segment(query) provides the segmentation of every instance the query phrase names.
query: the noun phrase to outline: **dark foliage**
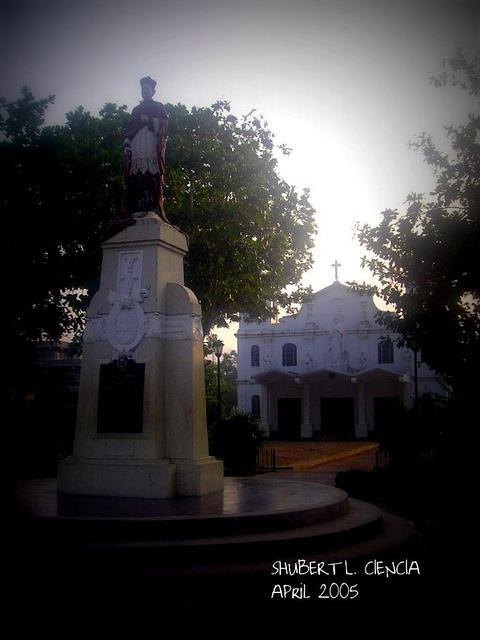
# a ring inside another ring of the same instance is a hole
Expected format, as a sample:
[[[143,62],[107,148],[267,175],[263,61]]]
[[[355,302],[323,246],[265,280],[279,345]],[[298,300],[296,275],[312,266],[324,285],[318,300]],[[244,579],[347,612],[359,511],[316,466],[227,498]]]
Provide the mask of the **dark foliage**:
[[[421,152],[435,174],[437,187],[429,196],[413,193],[407,197],[407,211],[385,210],[379,226],[362,225],[359,230],[359,241],[371,254],[363,260],[380,284],[373,290],[395,309],[395,313],[383,312],[379,314],[380,321],[389,329],[398,332],[409,347],[421,350],[422,359],[447,379],[457,397],[468,398],[479,384],[478,365],[480,354],[480,271],[478,257],[480,238],[480,112],[469,115],[467,124],[445,127],[451,143],[451,153],[439,152],[429,134],[419,135],[411,147]],[[453,75],[446,73],[432,80],[439,88],[449,83],[459,86],[475,97],[480,96],[480,53],[470,61],[459,51],[446,65]]]
[[[255,469],[256,457],[265,439],[265,434],[258,422],[246,413],[239,412],[213,425],[210,429],[210,453],[215,456],[224,460],[226,473],[236,475],[250,472]]]
[[[37,100],[25,86],[16,102],[0,102],[0,170],[2,174],[0,209],[4,227],[3,273],[15,274],[5,280],[8,307],[4,313],[5,334],[13,356],[43,338],[53,339],[82,330],[85,307],[98,285],[102,242],[109,234],[120,207],[122,184],[122,138],[128,115],[126,107],[107,103],[96,117],[80,107],[67,114],[64,126],[43,126],[46,111],[54,96]],[[220,102],[209,108],[187,110],[183,105],[166,105],[170,117],[169,139],[167,147],[166,212],[170,219],[188,234],[190,247],[186,268],[186,284],[192,288],[203,305],[203,323],[206,332],[243,312],[264,317],[272,313],[269,299],[286,306],[302,298],[302,288],[287,296],[285,287],[299,284],[303,272],[311,266],[314,224],[307,192],[301,196],[278,176],[272,132],[253,112],[241,119],[232,116],[227,102]]]

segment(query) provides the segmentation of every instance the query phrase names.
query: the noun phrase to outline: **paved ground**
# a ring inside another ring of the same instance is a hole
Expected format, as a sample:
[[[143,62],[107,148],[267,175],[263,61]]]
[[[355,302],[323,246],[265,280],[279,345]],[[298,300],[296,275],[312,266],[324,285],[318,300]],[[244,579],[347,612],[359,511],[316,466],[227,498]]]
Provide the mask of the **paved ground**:
[[[269,442],[267,446],[275,449],[277,453],[277,466],[293,466],[293,469],[281,469],[272,473],[264,474],[264,477],[308,481],[334,485],[337,473],[353,469],[372,470],[375,465],[375,456],[377,445],[373,443],[367,443],[351,442],[347,443],[321,442]],[[330,456],[339,456],[335,459],[327,462],[321,462],[323,455],[326,459]],[[372,445],[367,450],[364,445]],[[315,462],[320,458],[320,462]]]
[[[371,450],[377,450],[377,443],[357,441],[334,442],[312,441],[269,441],[264,448],[275,448],[277,467],[292,467],[297,470],[315,466],[320,463],[329,462],[338,458],[342,458],[366,451]]]
[[[335,486],[335,479],[338,472],[352,469],[373,470],[375,463],[376,443],[362,442],[272,441],[268,441],[265,446],[269,448],[274,448],[276,452],[277,467],[283,467],[272,473],[260,474],[260,477],[273,480],[294,480],[312,482]],[[37,479],[33,490],[31,480],[19,480],[14,487],[20,504],[35,505],[35,510],[50,512],[56,509],[57,502],[56,483],[53,478]]]

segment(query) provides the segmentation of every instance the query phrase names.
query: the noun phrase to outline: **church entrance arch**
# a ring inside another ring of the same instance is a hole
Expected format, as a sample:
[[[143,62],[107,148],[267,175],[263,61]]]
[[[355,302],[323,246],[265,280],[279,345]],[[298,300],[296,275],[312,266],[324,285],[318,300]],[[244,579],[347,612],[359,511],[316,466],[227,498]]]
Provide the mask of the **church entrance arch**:
[[[355,437],[354,410],[354,398],[348,397],[325,397],[321,399],[321,437],[325,437],[332,440],[351,439]]]
[[[302,405],[301,407],[301,398],[279,398],[277,406],[278,410],[278,438],[286,440],[293,440],[300,439],[301,435]]]

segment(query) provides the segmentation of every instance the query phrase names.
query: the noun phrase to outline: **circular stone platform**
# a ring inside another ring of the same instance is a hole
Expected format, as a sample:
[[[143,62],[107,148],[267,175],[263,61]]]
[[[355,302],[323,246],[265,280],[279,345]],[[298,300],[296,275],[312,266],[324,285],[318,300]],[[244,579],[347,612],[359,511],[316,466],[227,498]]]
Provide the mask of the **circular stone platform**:
[[[346,493],[333,487],[310,482],[260,478],[226,478],[224,492],[198,498],[178,498],[161,500],[108,498],[57,495],[55,480],[28,481],[17,488],[17,504],[26,517],[25,529],[31,554],[47,564],[73,575],[84,573],[91,575],[216,575],[240,573],[244,571],[265,570],[265,563],[272,559],[299,557],[309,553],[319,557],[327,553],[340,559],[353,558],[387,550],[409,541],[416,534],[410,523],[397,518],[394,522],[373,505],[349,499]]]
[[[244,478],[225,478],[224,492],[198,497],[176,497],[169,499],[140,499],[66,495],[56,492],[56,481],[33,481],[18,492],[18,501],[36,521],[41,521],[46,526],[54,524],[65,535],[74,528],[97,538],[131,535],[145,539],[169,536],[206,536],[290,529],[328,521],[347,513],[349,507],[347,494],[343,491],[329,486],[306,482]]]

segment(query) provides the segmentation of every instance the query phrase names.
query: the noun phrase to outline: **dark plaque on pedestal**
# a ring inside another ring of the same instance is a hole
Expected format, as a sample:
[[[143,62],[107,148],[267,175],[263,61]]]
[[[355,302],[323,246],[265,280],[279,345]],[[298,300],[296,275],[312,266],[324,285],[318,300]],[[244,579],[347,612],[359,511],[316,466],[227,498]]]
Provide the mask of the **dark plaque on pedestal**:
[[[143,406],[144,386],[145,364],[136,362],[130,359],[121,359],[100,366],[99,395],[98,404],[97,433],[143,433]]]

